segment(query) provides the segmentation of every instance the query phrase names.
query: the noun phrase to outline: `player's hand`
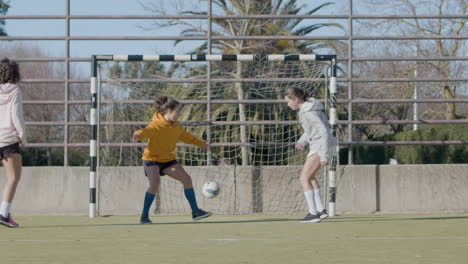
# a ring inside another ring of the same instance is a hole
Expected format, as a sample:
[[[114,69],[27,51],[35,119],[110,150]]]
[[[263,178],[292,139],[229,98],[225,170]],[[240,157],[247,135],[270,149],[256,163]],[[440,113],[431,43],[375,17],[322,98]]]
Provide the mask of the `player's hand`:
[[[321,166],[323,167],[328,165],[328,162],[326,161],[321,161]]]
[[[25,147],[26,143],[26,140],[22,139],[18,137],[19,142],[19,146],[21,147]]]
[[[142,134],[141,130],[140,132],[138,132],[134,134],[133,135],[131,139],[133,142],[136,142],[141,134]]]
[[[207,151],[209,147],[209,143],[205,142],[203,142],[203,146],[199,147],[201,148],[206,151]]]
[[[295,148],[298,149],[302,150],[303,149],[305,148],[301,145],[300,144],[296,144]]]

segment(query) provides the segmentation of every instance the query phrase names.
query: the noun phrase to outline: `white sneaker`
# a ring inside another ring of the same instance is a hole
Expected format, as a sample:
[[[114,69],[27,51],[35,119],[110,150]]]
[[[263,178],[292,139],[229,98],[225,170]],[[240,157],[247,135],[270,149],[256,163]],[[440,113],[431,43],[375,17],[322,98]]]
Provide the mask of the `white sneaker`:
[[[326,209],[325,209],[320,212],[318,214],[320,218],[320,219],[324,219],[328,217],[328,214]]]

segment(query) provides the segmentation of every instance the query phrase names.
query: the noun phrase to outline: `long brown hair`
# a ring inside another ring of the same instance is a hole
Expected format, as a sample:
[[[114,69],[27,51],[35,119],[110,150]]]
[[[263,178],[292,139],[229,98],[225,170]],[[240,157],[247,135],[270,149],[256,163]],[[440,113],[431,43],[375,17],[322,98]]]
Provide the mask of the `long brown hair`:
[[[306,101],[309,96],[306,90],[300,88],[294,87],[290,87],[286,90],[285,95],[285,96],[292,99],[292,98],[296,98],[302,100],[302,101]]]
[[[17,63],[13,61],[11,61],[7,58],[3,58],[0,63],[0,84],[11,83],[15,83],[19,81],[21,79],[19,71],[19,67]]]

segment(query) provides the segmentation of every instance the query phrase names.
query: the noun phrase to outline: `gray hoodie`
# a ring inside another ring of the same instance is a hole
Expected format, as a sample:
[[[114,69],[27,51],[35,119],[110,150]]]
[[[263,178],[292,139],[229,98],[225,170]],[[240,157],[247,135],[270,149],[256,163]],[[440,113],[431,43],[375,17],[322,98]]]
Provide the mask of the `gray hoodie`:
[[[318,153],[322,162],[326,162],[330,160],[336,146],[336,140],[331,133],[329,129],[327,117],[323,111],[323,106],[321,102],[310,97],[301,107],[299,111],[299,119],[304,130],[304,133],[297,143],[304,147],[309,145],[309,152],[307,156],[308,157]]]
[[[0,84],[0,147],[2,147],[19,142],[24,142],[25,131],[25,127],[23,115],[23,100],[22,93],[20,89],[17,85],[10,83]]]

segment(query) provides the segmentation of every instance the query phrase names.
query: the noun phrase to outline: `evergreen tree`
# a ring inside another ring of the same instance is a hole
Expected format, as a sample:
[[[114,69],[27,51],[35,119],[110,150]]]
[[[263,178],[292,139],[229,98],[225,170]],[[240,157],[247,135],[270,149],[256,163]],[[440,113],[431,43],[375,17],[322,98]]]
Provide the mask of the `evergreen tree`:
[[[0,1],[0,14],[2,15],[6,15],[10,7],[9,2],[8,2],[1,0]],[[0,36],[7,36],[6,30],[5,27],[5,19],[0,19]]]

